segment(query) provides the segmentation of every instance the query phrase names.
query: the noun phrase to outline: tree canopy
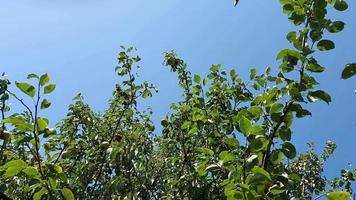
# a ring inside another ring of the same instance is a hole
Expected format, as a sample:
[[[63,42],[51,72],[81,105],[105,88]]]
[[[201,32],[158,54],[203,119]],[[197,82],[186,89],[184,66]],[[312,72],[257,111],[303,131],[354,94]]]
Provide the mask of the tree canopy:
[[[164,63],[178,78],[178,83],[182,90],[182,99],[172,104],[170,109],[159,125],[153,123],[151,119],[152,113],[151,109],[143,109],[137,104],[158,92],[152,83],[137,81],[138,65],[141,59],[136,53],[136,49],[123,47],[118,55],[115,72],[121,81],[115,85],[105,113],[94,112],[79,93],[68,108],[67,116],[51,128],[49,120],[39,112],[51,107],[50,94],[57,88],[48,74],[29,74],[26,81],[12,82],[4,75],[0,80],[0,109],[1,113],[0,134],[2,145],[0,152],[0,198],[5,199],[199,199],[312,199],[347,200],[353,195],[352,184],[356,178],[356,171],[352,169],[341,169],[339,177],[329,180],[323,176],[324,166],[336,147],[334,142],[326,140],[323,152],[319,155],[314,151],[314,145],[309,143],[309,150],[299,154],[292,141],[294,121],[312,115],[305,107],[306,103],[321,101],[329,104],[333,98],[319,85],[315,74],[322,74],[325,69],[319,62],[315,52],[322,53],[336,48],[330,33],[338,33],[344,29],[346,23],[328,18],[328,13],[347,10],[348,4],[343,0],[280,0],[283,11],[296,29],[287,34],[286,39],[293,47],[280,50],[276,58],[281,64],[275,68],[267,67],[263,73],[251,68],[247,83],[233,70],[226,72],[222,65],[212,65],[206,78],[190,72],[186,63],[173,50],[164,53]],[[340,74],[342,79],[348,79],[356,74],[356,63],[349,63]],[[14,84],[18,90],[12,90],[9,85]],[[19,93],[26,95],[28,99],[20,98]]]

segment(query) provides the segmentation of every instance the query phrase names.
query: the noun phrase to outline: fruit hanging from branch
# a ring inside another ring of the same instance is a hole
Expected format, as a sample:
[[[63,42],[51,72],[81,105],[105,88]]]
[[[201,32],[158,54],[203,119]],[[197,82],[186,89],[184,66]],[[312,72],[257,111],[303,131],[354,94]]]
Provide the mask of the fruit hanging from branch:
[[[6,141],[7,141],[10,135],[8,131],[4,130],[0,132],[0,139]]]

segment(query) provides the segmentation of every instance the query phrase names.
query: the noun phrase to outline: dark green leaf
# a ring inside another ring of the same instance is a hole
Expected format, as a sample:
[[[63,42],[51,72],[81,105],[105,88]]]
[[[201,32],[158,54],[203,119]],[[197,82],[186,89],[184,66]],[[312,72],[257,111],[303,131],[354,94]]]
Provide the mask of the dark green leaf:
[[[322,32],[318,30],[313,30],[310,32],[310,36],[313,41],[318,41],[322,38],[323,32]]]
[[[281,151],[277,150],[273,150],[275,151],[272,151],[270,158],[270,161],[274,164],[279,164],[283,159],[284,155]]]
[[[282,126],[282,128],[278,130],[278,134],[280,138],[284,141],[290,141],[291,139],[291,135],[292,133],[290,129],[288,128],[283,128]]]
[[[309,63],[306,68],[308,71],[319,73],[324,71],[325,69],[325,68],[316,63]]]
[[[329,25],[328,30],[328,31],[332,33],[336,33],[342,31],[344,28],[344,24],[345,26],[344,22],[340,21],[336,21],[334,22],[333,22]]]
[[[335,48],[335,44],[330,40],[320,40],[317,45],[317,48],[321,51],[327,51]]]
[[[284,143],[282,146],[282,150],[284,154],[287,158],[292,159],[296,156],[296,149],[293,144],[292,144],[288,142]]]
[[[355,75],[356,75],[356,63],[350,63],[352,64],[347,64],[342,73],[342,74],[341,78],[343,79],[347,79]]]
[[[318,91],[310,91],[308,94],[308,99],[312,102],[317,101],[315,100],[319,99],[329,104],[331,101],[331,96],[327,93],[326,92],[321,90],[316,90]]]
[[[49,107],[50,107],[51,103],[51,101],[50,103],[47,99],[43,99],[43,101],[41,103],[41,109],[45,109]]]
[[[336,0],[335,5],[334,3],[334,8],[339,11],[344,11],[348,8],[348,4],[343,0]]]

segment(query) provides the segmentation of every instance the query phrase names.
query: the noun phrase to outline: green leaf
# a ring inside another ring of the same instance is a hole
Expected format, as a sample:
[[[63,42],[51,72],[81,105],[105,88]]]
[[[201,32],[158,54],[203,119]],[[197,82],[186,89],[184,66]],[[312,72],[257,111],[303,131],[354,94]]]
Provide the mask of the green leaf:
[[[327,93],[326,92],[321,90],[316,90],[318,91],[310,91],[308,94],[308,98],[311,102],[315,102],[318,98],[319,99],[327,103],[328,105],[331,101],[331,96]]]
[[[49,179],[49,183],[51,188],[53,189],[57,188],[58,184],[57,179],[51,177],[47,178]]]
[[[39,133],[40,132],[42,132],[47,128],[48,124],[48,120],[43,118],[37,118],[37,124]]]
[[[284,106],[284,105],[280,103],[277,103],[273,104],[269,110],[270,115],[271,114],[276,113],[281,111]]]
[[[226,197],[227,200],[232,200],[243,199],[243,197],[244,197],[242,192],[238,191],[236,186],[235,185],[230,183],[230,184],[224,186],[224,193]]]
[[[249,133],[253,135],[263,135],[265,131],[264,127],[262,125],[258,125],[256,126],[252,126]]]
[[[42,187],[41,190],[40,190],[34,194],[33,199],[34,200],[40,200],[42,196],[48,193],[48,190],[46,188]]]
[[[291,173],[293,174],[289,174],[288,177],[290,179],[294,181],[300,182],[301,181],[301,177],[297,174],[295,173]]]
[[[41,109],[46,109],[50,107],[51,103],[51,101],[50,103],[47,99],[43,99],[43,101],[41,103]]]
[[[36,91],[35,87],[27,83],[23,82],[15,82],[15,83],[17,87],[18,88],[24,93],[31,97],[34,97],[36,93]]]
[[[290,43],[294,43],[292,42],[296,41],[297,37],[297,35],[295,31],[291,31],[293,32],[289,32],[287,35],[287,39]]]
[[[279,164],[283,159],[284,155],[283,152],[282,152],[278,150],[273,150],[275,151],[272,151],[270,158],[271,163],[275,164]]]
[[[253,115],[253,119],[259,119],[260,117],[263,113],[263,112],[262,108],[261,108],[257,106],[251,106],[247,111]]]
[[[161,125],[164,127],[166,127],[170,124],[169,123],[166,119],[162,119],[161,121]]]
[[[55,90],[56,86],[55,84],[51,84],[47,85],[44,89],[44,94],[48,94]]]
[[[198,75],[194,75],[194,80],[196,83],[200,83],[201,79],[202,78]]]
[[[283,59],[284,64],[288,64],[286,63],[287,61],[292,65],[296,65],[298,63],[298,59],[299,60],[303,62],[306,62],[307,60],[307,58],[299,52],[295,50],[291,49],[282,49],[278,54],[276,59],[278,60]],[[293,68],[292,66],[291,66],[286,66],[284,67]]]
[[[62,191],[62,193],[66,200],[74,200],[75,199],[73,194],[71,190],[67,188],[64,188],[60,191]]]
[[[326,197],[327,197],[328,200],[349,200],[350,196],[350,193],[348,192],[341,191],[339,192],[331,192],[327,193]]]
[[[222,151],[219,155],[220,159],[223,160],[224,163],[234,160],[235,160],[235,155],[231,153],[230,153],[227,151]]]
[[[6,169],[12,167],[19,166],[23,168],[27,167],[27,165],[24,161],[19,159],[20,160],[13,160],[8,162],[3,166],[1,166],[1,169]]]
[[[232,80],[235,80],[237,77],[236,71],[233,69],[230,71],[230,76]]]
[[[309,63],[306,67],[307,70],[313,72],[319,73],[324,71],[325,69],[325,68],[316,63]]]
[[[254,68],[253,67],[250,71],[250,80],[253,80],[255,78],[256,74],[256,69]]]
[[[278,195],[283,193],[287,191],[284,189],[274,188],[270,188],[270,192],[274,195]]]
[[[286,127],[289,128],[291,125],[293,121],[293,113],[292,112],[288,112],[285,116],[284,121]]]
[[[291,14],[294,10],[294,8],[292,4],[285,4],[283,7],[283,13],[287,14],[287,15]]]
[[[199,164],[197,168],[196,169],[196,170],[200,176],[205,176],[207,174],[206,167],[206,162],[202,162],[204,163]]]
[[[224,137],[223,142],[229,146],[230,147],[235,148],[239,146],[240,145],[237,139],[233,138],[225,138]]]
[[[350,63],[352,64],[347,64],[342,73],[342,74],[341,78],[343,79],[347,79],[355,75],[356,75],[356,63]]]
[[[3,121],[3,123],[9,123],[15,126],[18,130],[23,131],[33,131],[33,126],[25,121],[23,118],[14,116],[10,116],[12,117],[5,118]]]
[[[23,167],[19,166],[15,166],[11,167],[7,168],[7,169],[4,175],[6,177],[10,177],[14,176],[20,172],[21,170],[22,172]]]
[[[214,155],[214,151],[211,150],[207,148],[201,147],[200,148],[199,146],[198,151],[207,155],[213,156]]]
[[[248,148],[253,152],[257,152],[263,150],[264,146],[263,141],[261,138],[255,138],[251,140],[249,145]]]
[[[214,64],[216,65],[212,65],[210,68],[211,71],[214,72],[218,72],[220,70],[221,66],[220,64]]]
[[[317,45],[317,48],[321,51],[327,51],[335,48],[335,44],[330,40],[320,40]]]
[[[318,41],[322,38],[323,32],[318,30],[312,30],[310,33],[310,35],[311,39],[315,42],[316,41]]]
[[[252,170],[252,172],[256,174],[260,174],[267,178],[267,179],[271,180],[271,177],[269,173],[265,170],[258,166],[255,166]]]
[[[251,122],[244,116],[242,116],[239,122],[239,126],[242,133],[246,135],[248,135],[250,130],[252,126]]]
[[[33,73],[29,74],[28,73],[27,79],[33,79],[31,78],[39,79],[38,75]]]
[[[323,9],[327,7],[327,3],[326,0],[316,0],[315,3],[315,7],[319,9]]]
[[[333,22],[329,25],[328,30],[331,33],[336,33],[342,31],[344,29],[345,23],[341,21],[337,21]]]
[[[291,130],[288,128],[282,128],[278,130],[278,134],[280,138],[284,141],[290,141],[291,139]]]
[[[40,85],[43,86],[50,81],[50,78],[48,74],[46,73],[47,74],[43,74],[40,78]]]
[[[334,5],[334,8],[339,11],[343,11],[347,10],[348,6],[348,4],[343,0],[337,0]]]
[[[287,142],[283,144],[282,147],[282,151],[287,158],[292,159],[296,156],[296,149],[293,144],[292,144],[288,142]]]
[[[10,123],[16,125],[16,124],[25,123],[24,119],[19,117],[13,116],[9,117],[8,117],[3,120],[3,123]]]
[[[131,192],[129,192],[124,199],[125,200],[133,200],[133,196]]]
[[[27,175],[31,177],[38,177],[40,175],[37,169],[33,167],[28,167],[24,169],[23,172]]]
[[[293,12],[289,18],[290,22],[291,21],[297,26],[301,25],[305,20],[306,16],[305,14],[298,14],[297,12]],[[304,12],[303,10],[300,11]]]

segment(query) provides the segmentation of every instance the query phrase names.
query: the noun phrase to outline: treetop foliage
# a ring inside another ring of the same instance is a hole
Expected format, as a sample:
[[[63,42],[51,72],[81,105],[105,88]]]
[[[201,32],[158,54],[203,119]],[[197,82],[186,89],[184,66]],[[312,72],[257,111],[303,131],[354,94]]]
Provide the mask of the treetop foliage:
[[[170,110],[161,122],[162,131],[158,134],[151,119],[152,111],[139,108],[136,104],[152,96],[157,90],[153,84],[137,81],[137,66],[141,59],[135,53],[135,49],[122,47],[115,70],[121,81],[116,84],[105,112],[101,114],[92,110],[81,95],[75,96],[66,117],[50,129],[49,120],[39,112],[51,107],[50,95],[56,88],[49,75],[28,74],[26,82],[14,82],[18,92],[10,88],[11,81],[4,75],[0,80],[0,102],[1,120],[0,137],[3,141],[0,153],[0,198],[5,199],[177,199],[243,199],[247,200],[270,199],[312,199],[347,200],[352,194],[352,183],[356,178],[356,170],[341,169],[339,177],[329,180],[323,176],[324,167],[337,145],[331,141],[326,141],[324,151],[319,155],[315,153],[313,144],[309,144],[309,151],[299,154],[292,141],[293,133],[292,126],[294,121],[312,115],[305,107],[306,103],[321,101],[329,104],[333,98],[322,89],[314,75],[323,73],[326,68],[320,65],[314,53],[328,51],[335,48],[331,33],[338,33],[344,29],[346,23],[328,18],[328,12],[344,11],[349,7],[345,0],[280,0],[283,11],[295,28],[285,36],[292,47],[281,50],[275,58],[281,63],[277,68],[267,67],[263,73],[251,68],[248,82],[244,82],[234,69],[226,73],[221,65],[212,65],[206,77],[191,74],[186,63],[173,51],[164,53],[164,63],[178,78],[178,83],[182,90],[182,100],[172,104]],[[341,74],[342,79],[347,79],[356,74],[356,63],[349,63]],[[22,112],[13,112],[13,105],[23,108]],[[19,96],[20,92],[28,98],[23,99]]]

